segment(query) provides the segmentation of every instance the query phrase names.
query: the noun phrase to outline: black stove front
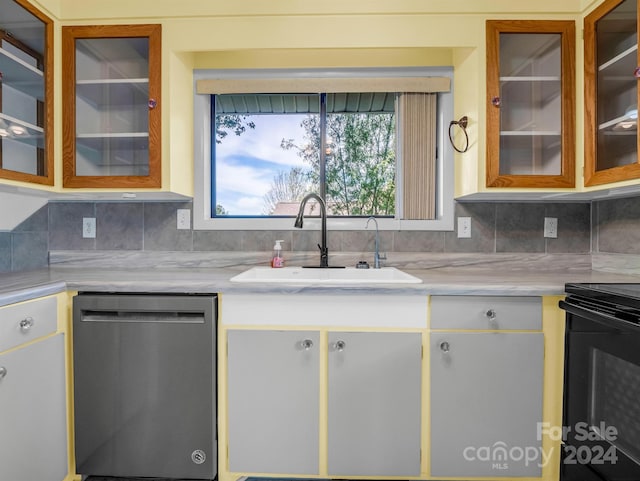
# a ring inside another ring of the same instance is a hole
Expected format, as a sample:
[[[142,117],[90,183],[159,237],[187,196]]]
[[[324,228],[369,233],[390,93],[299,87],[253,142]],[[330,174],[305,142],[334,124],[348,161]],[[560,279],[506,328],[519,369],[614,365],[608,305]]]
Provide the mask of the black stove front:
[[[561,471],[561,481],[640,481],[640,284],[566,284],[567,297],[559,306],[567,311],[563,426],[562,436],[564,441]]]

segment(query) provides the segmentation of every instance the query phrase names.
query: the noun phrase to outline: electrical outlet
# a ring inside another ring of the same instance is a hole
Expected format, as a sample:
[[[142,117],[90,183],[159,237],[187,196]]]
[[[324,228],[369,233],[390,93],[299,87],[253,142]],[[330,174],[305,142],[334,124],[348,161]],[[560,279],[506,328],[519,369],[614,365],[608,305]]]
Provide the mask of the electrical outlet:
[[[177,209],[177,229],[190,229],[191,225],[191,213],[190,209]]]
[[[89,218],[83,218],[83,238],[96,238],[96,220],[93,216]]]
[[[458,217],[457,221],[458,225],[457,234],[458,238],[471,238],[471,217]]]
[[[544,217],[544,238],[558,238],[558,219],[551,217]]]

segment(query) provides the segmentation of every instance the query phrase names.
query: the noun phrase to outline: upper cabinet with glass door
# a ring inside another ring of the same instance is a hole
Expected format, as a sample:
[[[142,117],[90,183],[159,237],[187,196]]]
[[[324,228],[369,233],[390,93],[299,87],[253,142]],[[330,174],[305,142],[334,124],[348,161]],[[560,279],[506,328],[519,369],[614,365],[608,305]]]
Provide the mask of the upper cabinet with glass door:
[[[102,25],[98,26],[70,26],[62,28],[63,50],[63,121],[64,125],[63,146],[63,186],[68,187],[115,188],[153,188],[161,186],[160,87],[161,25]]]
[[[586,17],[584,22],[585,62],[585,185],[589,186],[640,178],[640,163],[638,157],[638,79],[640,72],[638,53],[638,15],[637,0],[607,0]]]
[[[571,21],[529,21],[508,20],[504,21],[486,21],[487,43],[487,165],[486,186],[491,187],[556,188],[574,186],[575,182],[575,23]]]
[[[53,137],[52,133],[53,103],[53,23],[48,17],[24,0],[0,0],[0,178],[49,185],[53,185]]]

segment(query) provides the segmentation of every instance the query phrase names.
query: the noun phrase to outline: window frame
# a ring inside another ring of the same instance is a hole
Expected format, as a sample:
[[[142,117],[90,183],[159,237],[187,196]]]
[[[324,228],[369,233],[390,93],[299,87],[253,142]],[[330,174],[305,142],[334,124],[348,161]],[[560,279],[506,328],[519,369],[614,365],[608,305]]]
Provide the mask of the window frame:
[[[212,160],[211,143],[212,130],[211,107],[211,95],[196,93],[197,81],[215,78],[249,78],[254,79],[293,76],[297,78],[314,77],[367,77],[374,76],[403,77],[432,76],[449,77],[453,86],[453,67],[416,67],[411,68],[362,68],[329,70],[307,69],[263,69],[247,70],[225,69],[196,69],[193,74],[194,110],[194,196],[193,209],[195,230],[294,230],[292,217],[211,217],[211,196],[213,185],[211,164]],[[436,169],[438,173],[437,188],[437,218],[432,220],[409,220],[387,217],[378,218],[379,230],[398,230],[453,231],[454,209],[454,151],[447,138],[448,121],[453,118],[453,91],[438,93],[438,111],[437,142],[439,154]],[[328,217],[327,223],[329,230],[362,230],[363,217]],[[396,216],[402,211],[401,184],[396,185]],[[318,229],[321,221],[312,217],[304,221],[312,229]],[[396,179],[402,179],[402,162],[398,155],[396,161]]]

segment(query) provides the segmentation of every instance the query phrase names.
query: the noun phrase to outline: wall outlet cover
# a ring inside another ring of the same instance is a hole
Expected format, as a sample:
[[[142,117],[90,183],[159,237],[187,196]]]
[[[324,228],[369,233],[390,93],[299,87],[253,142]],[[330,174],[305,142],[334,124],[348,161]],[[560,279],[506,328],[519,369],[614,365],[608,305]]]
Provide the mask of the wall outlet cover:
[[[553,217],[544,217],[544,238],[558,238],[558,219]]]
[[[177,209],[177,229],[191,229],[191,213],[190,209]]]
[[[96,238],[96,219],[93,217],[88,218],[84,217],[83,220],[83,227],[82,231],[83,235],[83,238]]]

